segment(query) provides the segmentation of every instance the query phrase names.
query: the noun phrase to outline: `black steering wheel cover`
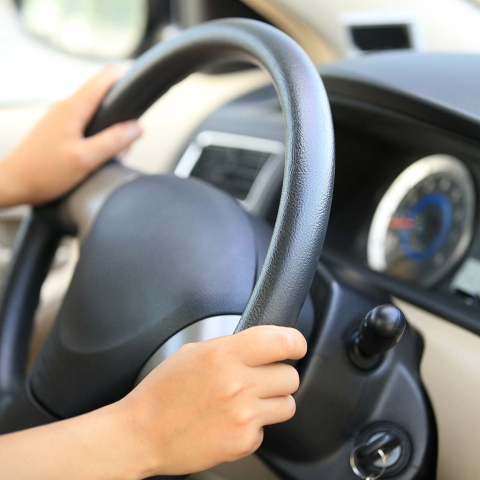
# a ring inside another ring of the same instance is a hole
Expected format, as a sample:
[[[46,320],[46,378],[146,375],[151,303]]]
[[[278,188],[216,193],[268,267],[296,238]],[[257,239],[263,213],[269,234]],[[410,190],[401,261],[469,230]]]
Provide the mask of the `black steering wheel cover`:
[[[285,171],[280,206],[272,239],[265,262],[255,289],[237,328],[237,332],[255,325],[268,324],[294,326],[311,284],[324,241],[329,217],[334,179],[334,133],[328,99],[317,70],[305,52],[289,37],[277,29],[261,22],[241,19],[229,19],[204,24],[187,31],[170,41],[155,47],[138,59],[131,70],[107,95],[87,131],[90,136],[117,122],[140,117],[153,103],[172,86],[193,72],[215,64],[241,60],[256,64],[268,72],[278,93],[285,125]]]

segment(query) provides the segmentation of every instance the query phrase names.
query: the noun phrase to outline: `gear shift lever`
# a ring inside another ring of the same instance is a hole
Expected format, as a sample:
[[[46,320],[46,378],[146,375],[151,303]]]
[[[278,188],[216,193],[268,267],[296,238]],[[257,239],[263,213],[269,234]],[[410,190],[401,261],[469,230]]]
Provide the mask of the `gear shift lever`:
[[[363,370],[368,370],[376,367],[381,360],[382,355],[395,346],[401,340],[407,324],[406,319],[402,311],[395,306],[390,304],[384,304],[375,308],[368,313],[363,320],[359,328],[353,335],[350,340],[348,348],[350,360],[359,368]]]

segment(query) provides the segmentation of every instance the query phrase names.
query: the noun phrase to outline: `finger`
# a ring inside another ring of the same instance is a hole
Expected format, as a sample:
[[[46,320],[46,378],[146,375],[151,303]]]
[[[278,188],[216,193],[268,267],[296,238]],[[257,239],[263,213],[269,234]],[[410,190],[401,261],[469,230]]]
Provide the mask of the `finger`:
[[[296,411],[296,404],[294,398],[290,395],[286,396],[276,397],[261,400],[260,413],[259,417],[262,425],[270,425],[287,421],[293,417]]]
[[[125,73],[125,69],[116,65],[111,65],[106,67],[88,81],[67,100],[75,110],[78,119],[84,128],[89,122],[100,105],[105,96],[111,88]]]
[[[248,329],[237,334],[232,337],[232,343],[240,360],[245,364],[253,367],[281,361],[289,359],[293,360],[297,360],[301,358],[306,354],[307,348],[306,340],[300,332],[293,328],[273,326],[256,326]]]
[[[114,156],[119,152],[127,148],[137,139],[141,136],[142,132],[141,128],[136,121],[130,121],[117,124],[110,127],[91,137],[86,138],[83,142],[83,146],[87,160],[87,169],[92,170],[96,168],[103,163]]]
[[[183,345],[176,351],[179,353],[185,353],[195,348],[200,344],[197,343],[187,343]]]
[[[293,367],[283,363],[276,363],[257,367],[250,369],[251,378],[256,387],[255,391],[259,398],[265,399],[267,398],[291,395],[298,390],[300,381],[298,371]]]

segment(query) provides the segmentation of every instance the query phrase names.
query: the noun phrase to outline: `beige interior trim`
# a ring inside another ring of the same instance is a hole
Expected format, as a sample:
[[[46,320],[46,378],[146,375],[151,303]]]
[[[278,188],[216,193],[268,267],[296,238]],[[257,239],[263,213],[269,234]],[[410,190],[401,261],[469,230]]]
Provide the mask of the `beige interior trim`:
[[[52,268],[47,278],[42,286],[40,297],[40,302],[35,315],[32,334],[30,342],[30,346],[28,368],[32,366],[34,361],[38,355],[56,318],[68,286],[71,280],[79,254],[78,241],[71,239],[63,243],[65,250],[66,263],[58,268]]]
[[[439,458],[437,480],[451,480],[458,477],[464,480],[479,480],[480,473],[480,337],[451,323],[397,299],[397,304],[404,312],[409,322],[422,333],[426,345],[421,365],[421,375],[433,405],[437,423],[439,439]]]
[[[241,1],[288,34],[298,42],[316,64],[325,63],[338,58],[338,55],[328,43],[313,29],[300,20],[294,13],[275,3],[270,0],[243,0]]]
[[[141,117],[140,121],[144,128],[144,136],[134,144],[126,158],[126,163],[132,167],[150,173],[173,171],[179,158],[179,154],[183,153],[187,141],[194,131],[207,116],[226,103],[256,89],[261,87],[269,82],[269,76],[261,70],[254,69],[229,74],[217,75],[194,74],[172,88],[164,95]]]

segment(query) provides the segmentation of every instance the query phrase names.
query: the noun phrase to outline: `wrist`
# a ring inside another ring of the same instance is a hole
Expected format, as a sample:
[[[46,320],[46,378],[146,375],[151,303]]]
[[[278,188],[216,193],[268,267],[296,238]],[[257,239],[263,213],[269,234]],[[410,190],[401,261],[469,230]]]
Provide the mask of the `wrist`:
[[[131,402],[124,400],[120,401],[105,408],[109,410],[111,426],[111,431],[115,433],[110,438],[116,438],[116,443],[114,448],[118,455],[124,459],[125,464],[123,473],[129,472],[132,478],[144,479],[155,475],[163,470],[161,463],[156,451],[148,440],[148,436],[146,433],[147,426],[132,406]]]

